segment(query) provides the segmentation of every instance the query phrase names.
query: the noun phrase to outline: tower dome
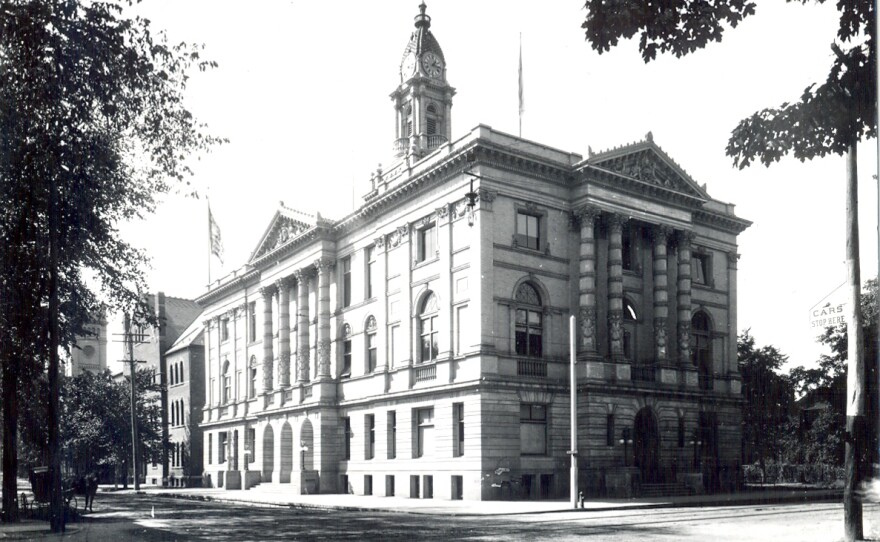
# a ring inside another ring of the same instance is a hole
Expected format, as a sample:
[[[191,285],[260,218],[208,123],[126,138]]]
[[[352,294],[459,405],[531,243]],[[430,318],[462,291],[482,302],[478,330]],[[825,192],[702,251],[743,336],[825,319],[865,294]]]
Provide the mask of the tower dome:
[[[419,72],[428,75],[432,75],[424,72],[429,69],[422,65],[428,53],[439,59],[439,66],[440,74],[433,75],[434,77],[445,76],[445,59],[441,48],[437,40],[430,30],[431,22],[431,17],[426,14],[426,5],[423,1],[419,7],[420,13],[414,17],[415,30],[412,32],[403,54],[400,66],[401,81],[405,81]]]

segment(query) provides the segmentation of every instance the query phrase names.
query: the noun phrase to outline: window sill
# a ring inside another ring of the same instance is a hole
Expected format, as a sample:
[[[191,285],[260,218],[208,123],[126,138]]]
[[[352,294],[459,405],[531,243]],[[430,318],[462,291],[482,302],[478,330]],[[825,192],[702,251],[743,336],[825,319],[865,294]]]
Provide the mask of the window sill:
[[[414,261],[412,267],[413,270],[417,269],[421,267],[427,266],[438,261],[439,261],[439,256],[435,256],[431,258],[419,261]]]

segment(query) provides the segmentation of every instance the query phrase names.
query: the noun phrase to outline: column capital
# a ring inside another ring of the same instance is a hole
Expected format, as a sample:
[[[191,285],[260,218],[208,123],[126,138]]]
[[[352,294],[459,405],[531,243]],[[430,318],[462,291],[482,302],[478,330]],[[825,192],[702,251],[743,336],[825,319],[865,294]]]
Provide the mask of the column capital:
[[[734,250],[727,253],[728,269],[737,269],[737,263],[741,255]]]
[[[319,275],[324,275],[331,271],[335,266],[335,260],[326,257],[322,257],[315,260],[313,265]]]
[[[202,323],[203,327],[206,329],[210,328],[210,325],[213,319],[211,318],[209,318],[202,321]]]
[[[293,285],[295,280],[293,276],[288,275],[284,277],[277,279],[274,284],[276,288],[280,291],[291,288]]]
[[[593,223],[601,214],[601,210],[593,205],[588,204],[580,207],[573,212],[573,214],[577,221],[582,225],[586,222]]]
[[[374,245],[377,250],[381,251],[385,249],[385,245],[386,241],[385,235],[380,235],[374,239]]]
[[[606,216],[606,222],[611,232],[618,233],[622,232],[623,227],[629,219],[629,218],[623,215],[616,213],[611,213]]]
[[[653,225],[650,230],[650,235],[655,245],[665,245],[673,234],[674,230],[669,226],[661,224],[659,225]]]
[[[679,248],[684,249],[689,249],[694,240],[695,236],[694,232],[690,230],[676,230],[676,242]]]
[[[266,286],[261,287],[259,290],[260,295],[265,299],[270,299],[276,293],[277,289],[274,283]]]
[[[297,281],[301,284],[306,283],[315,273],[315,268],[312,266],[308,266],[303,268],[295,270],[294,275]]]

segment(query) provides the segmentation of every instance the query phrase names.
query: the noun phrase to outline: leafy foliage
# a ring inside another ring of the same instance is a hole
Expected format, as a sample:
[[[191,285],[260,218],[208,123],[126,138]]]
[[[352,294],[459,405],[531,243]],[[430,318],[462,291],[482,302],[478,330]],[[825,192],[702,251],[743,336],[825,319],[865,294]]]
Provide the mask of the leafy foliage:
[[[148,262],[145,255],[118,237],[118,222],[147,214],[155,208],[157,195],[184,188],[189,173],[188,157],[223,141],[207,133],[183,104],[189,73],[217,66],[201,58],[201,47],[188,44],[168,45],[163,34],[154,35],[147,19],[124,17],[126,1],[46,0],[0,0],[0,202],[0,311],[0,376],[3,382],[4,438],[13,438],[17,404],[24,385],[45,370],[48,351],[50,293],[57,288],[59,344],[68,350],[90,315],[101,314],[106,306],[135,313],[139,321],[152,323],[152,317],[140,301]],[[4,518],[13,518],[15,487],[15,446],[4,446]],[[56,239],[57,255],[50,259],[49,238]],[[88,283],[97,284],[99,291],[89,289]]]
[[[744,168],[756,160],[768,166],[790,153],[802,161],[830,154],[844,154],[849,146],[865,137],[876,137],[876,81],[873,2],[866,0],[851,0],[836,3],[840,16],[836,42],[830,45],[835,56],[825,82],[807,86],[798,101],[764,109],[741,121],[732,132],[726,151],[737,167]],[[587,17],[582,25],[591,46],[601,54],[624,40],[639,34],[639,49],[645,62],[654,60],[658,52],[682,56],[722,40],[726,26],[734,28],[746,17],[755,14],[757,3],[745,0],[722,0],[711,2],[700,0],[587,0]]]
[[[738,338],[737,348],[739,368],[743,383],[742,391],[745,402],[743,409],[743,437],[747,453],[747,462],[778,457],[783,448],[785,436],[789,431],[789,423],[794,405],[794,391],[791,381],[779,371],[789,358],[772,345],[757,347],[753,337],[747,329]]]

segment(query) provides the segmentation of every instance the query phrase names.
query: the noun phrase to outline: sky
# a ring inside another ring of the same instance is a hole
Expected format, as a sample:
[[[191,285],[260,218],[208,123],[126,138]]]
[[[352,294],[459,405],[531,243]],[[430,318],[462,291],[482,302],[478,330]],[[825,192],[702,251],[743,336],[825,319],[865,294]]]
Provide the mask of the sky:
[[[845,282],[845,163],[841,156],[828,157],[803,163],[789,157],[772,166],[735,169],[724,148],[737,122],[763,108],[795,101],[809,84],[826,79],[839,20],[833,4],[759,2],[757,14],[726,33],[723,41],[680,59],[667,56],[645,65],[633,39],[600,56],[585,41],[581,25],[586,13],[580,0],[529,1],[428,0],[433,32],[445,53],[448,80],[458,90],[451,109],[453,140],[480,124],[516,135],[518,129],[518,45],[522,43],[525,112],[522,120],[522,137],[586,157],[589,147],[596,152],[643,139],[650,130],[656,142],[717,200],[736,204],[736,214],[755,223],[739,237],[739,330],[749,328],[759,344],[773,344],[790,357],[790,366],[814,364],[824,347],[815,342],[808,320],[809,309]],[[185,96],[191,111],[212,133],[230,140],[192,163],[192,181],[202,196],[209,195],[212,214],[222,230],[224,266],[215,260],[211,265],[212,280],[245,265],[280,203],[335,219],[350,213],[369,188],[370,173],[391,162],[395,113],[389,95],[399,83],[399,65],[418,11],[418,1],[334,2],[263,0],[258,2],[211,0],[145,0],[134,11],[151,20],[154,31],[167,30],[168,41],[204,44],[204,56],[218,62],[218,69],[193,74]],[[193,299],[208,290],[207,200],[169,194],[149,220],[121,225],[120,232],[130,243],[145,250],[153,260],[148,274],[150,290]],[[863,142],[859,147],[861,254],[863,280],[877,275],[876,141]]]

